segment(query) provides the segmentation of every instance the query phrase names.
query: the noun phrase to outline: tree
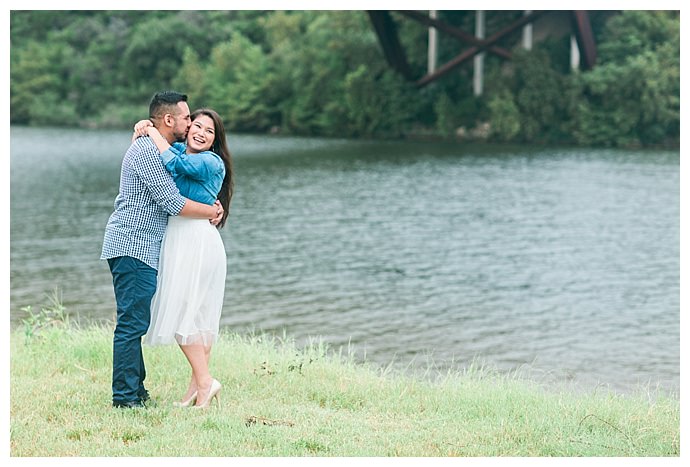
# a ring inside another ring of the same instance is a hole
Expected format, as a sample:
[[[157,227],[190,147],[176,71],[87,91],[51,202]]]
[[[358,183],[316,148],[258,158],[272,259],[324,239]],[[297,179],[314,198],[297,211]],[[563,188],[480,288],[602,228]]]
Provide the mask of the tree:
[[[572,84],[579,90],[580,101],[572,106],[573,132],[577,142],[584,144],[630,146],[644,144],[658,144],[667,139],[679,137],[680,115],[680,55],[679,44],[680,24],[678,15],[666,12],[647,12],[629,11],[611,18],[608,24],[606,38],[601,45],[601,63],[593,70],[575,77]]]
[[[227,127],[239,131],[263,131],[270,127],[269,110],[263,98],[270,81],[270,69],[267,57],[258,45],[255,44],[238,32],[234,32],[229,42],[220,43],[213,48],[209,62],[205,68],[203,81],[207,87],[208,105],[216,109],[225,118]]]
[[[12,54],[10,74],[10,87],[11,121],[39,125],[49,125],[72,126],[78,124],[78,118],[74,103],[69,97],[70,93],[66,85],[69,80],[69,59],[73,54],[73,50],[67,45],[63,43],[53,43],[47,45],[30,40],[26,45]]]

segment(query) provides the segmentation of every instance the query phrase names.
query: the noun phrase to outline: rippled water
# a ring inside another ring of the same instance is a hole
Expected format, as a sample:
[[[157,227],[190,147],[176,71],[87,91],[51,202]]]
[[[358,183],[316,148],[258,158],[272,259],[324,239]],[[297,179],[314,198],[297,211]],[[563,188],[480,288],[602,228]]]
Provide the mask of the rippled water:
[[[557,382],[572,381],[590,389],[600,383],[623,392],[645,383],[675,392],[679,389],[680,333],[679,300],[679,151],[631,151],[537,148],[401,142],[371,142],[268,137],[230,136],[237,174],[236,193],[229,223],[222,233],[228,254],[228,275],[222,324],[240,333],[250,330],[284,333],[301,343],[318,336],[335,348],[352,346],[359,355],[374,363],[405,368],[464,368],[476,360],[505,372],[527,367],[535,378]],[[113,319],[114,299],[107,264],[98,260],[104,228],[117,191],[120,161],[130,137],[124,132],[12,128],[11,133],[11,315],[14,324],[22,320],[21,306],[46,303],[45,295],[58,286],[66,306],[83,321]]]

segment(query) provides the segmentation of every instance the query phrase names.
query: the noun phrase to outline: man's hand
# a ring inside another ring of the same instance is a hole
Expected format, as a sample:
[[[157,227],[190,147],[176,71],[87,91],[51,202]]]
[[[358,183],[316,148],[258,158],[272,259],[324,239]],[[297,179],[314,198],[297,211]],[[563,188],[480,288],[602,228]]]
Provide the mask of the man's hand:
[[[219,200],[216,200],[214,204],[214,208],[215,206],[217,210],[217,215],[214,219],[210,219],[210,223],[215,226],[216,226],[221,222],[224,212],[223,206],[221,204]]]

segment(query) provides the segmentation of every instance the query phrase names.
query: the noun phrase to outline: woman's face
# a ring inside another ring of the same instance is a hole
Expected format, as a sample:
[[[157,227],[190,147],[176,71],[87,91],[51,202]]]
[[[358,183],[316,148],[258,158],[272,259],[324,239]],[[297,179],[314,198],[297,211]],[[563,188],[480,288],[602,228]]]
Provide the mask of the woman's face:
[[[187,137],[187,142],[188,152],[193,153],[197,153],[209,150],[213,145],[215,138],[215,128],[213,120],[206,115],[201,114],[193,121],[189,130]]]

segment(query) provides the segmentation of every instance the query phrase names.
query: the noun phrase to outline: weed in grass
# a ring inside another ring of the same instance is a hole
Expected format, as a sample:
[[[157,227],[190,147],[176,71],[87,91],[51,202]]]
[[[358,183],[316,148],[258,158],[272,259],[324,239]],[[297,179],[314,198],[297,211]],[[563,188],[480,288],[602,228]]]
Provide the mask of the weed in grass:
[[[49,301],[49,305],[42,307],[39,312],[34,312],[31,304],[20,309],[29,316],[22,320],[24,327],[25,343],[29,343],[34,338],[44,329],[52,327],[58,327],[65,328],[69,327],[69,317],[62,303],[61,294],[56,287],[52,294],[48,296]]]

